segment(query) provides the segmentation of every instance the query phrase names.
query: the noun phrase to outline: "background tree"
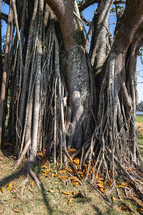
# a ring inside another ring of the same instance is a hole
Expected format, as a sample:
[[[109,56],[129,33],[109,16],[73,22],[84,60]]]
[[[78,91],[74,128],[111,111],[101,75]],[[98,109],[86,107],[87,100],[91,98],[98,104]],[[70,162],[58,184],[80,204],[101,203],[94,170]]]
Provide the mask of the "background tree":
[[[93,177],[101,171],[106,178],[114,178],[119,166],[136,186],[137,181],[126,171],[126,166],[134,165],[139,166],[142,162],[137,143],[136,130],[136,59],[138,51],[143,41],[143,32],[142,28],[143,20],[143,0],[120,1],[116,0],[86,1],[78,1],[50,0],[16,1],[5,1],[10,4],[9,9],[6,46],[3,73],[3,82],[1,90],[0,119],[0,141],[2,133],[2,126],[5,119],[2,114],[5,113],[4,102],[8,103],[8,98],[11,98],[9,109],[8,128],[7,128],[10,140],[15,144],[16,141],[15,151],[18,157],[17,167],[20,163],[25,155],[29,158],[30,164],[34,162],[38,151],[46,148],[49,154],[53,153],[54,164],[59,156],[62,164],[66,160],[63,151],[67,154],[67,148],[75,148],[79,149],[76,154],[81,158],[81,169],[86,161],[88,164],[87,177],[93,166],[94,168]],[[94,3],[97,5],[93,19],[90,24],[83,16],[82,11]],[[109,16],[114,6],[117,19],[116,28],[113,37],[110,31],[109,24]],[[89,27],[89,32],[85,33],[85,27],[83,22],[88,23]],[[120,5],[124,3],[124,7]]]

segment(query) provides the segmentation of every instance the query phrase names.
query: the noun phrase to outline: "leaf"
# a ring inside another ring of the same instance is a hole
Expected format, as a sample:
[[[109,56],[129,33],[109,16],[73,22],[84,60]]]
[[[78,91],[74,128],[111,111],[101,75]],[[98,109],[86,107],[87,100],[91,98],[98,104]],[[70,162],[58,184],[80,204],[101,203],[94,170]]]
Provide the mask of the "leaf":
[[[67,204],[69,205],[74,199],[75,198],[71,198],[71,200],[70,198]]]
[[[62,179],[66,179],[68,177],[66,176],[60,176],[57,178]]]
[[[143,208],[137,208],[137,210],[143,213]]]
[[[13,188],[11,181],[8,185],[8,188],[6,188],[10,191],[14,189]]]
[[[76,187],[79,183],[76,181],[72,181],[73,186]]]
[[[98,178],[98,174],[97,173],[95,177],[96,177],[97,180]]]
[[[98,180],[103,181],[104,181],[104,178],[100,178],[99,176]]]
[[[60,182],[55,182],[55,184],[58,184]]]
[[[66,170],[61,170],[60,173],[62,174],[64,174],[68,171]]]
[[[33,191],[30,187],[29,190],[32,194],[33,192]]]
[[[34,184],[34,183],[32,180],[30,184],[31,186],[32,188]]]
[[[0,187],[2,194],[4,191],[3,187],[2,186],[1,189]]]
[[[73,162],[75,165],[79,165],[80,161],[78,158],[74,158],[73,161]]]
[[[100,183],[98,183],[97,186],[101,188],[104,188],[104,184]]]
[[[118,185],[118,188],[123,188],[125,186],[123,185]]]
[[[74,191],[71,193],[74,195],[77,193]]]
[[[115,196],[113,194],[112,199],[113,204],[116,200]]]
[[[19,210],[15,209],[14,208],[14,212],[17,213],[21,213]]]
[[[45,164],[40,167],[44,168],[47,168],[47,166]]]
[[[60,192],[65,195],[70,195],[72,194],[64,191]]]
[[[126,171],[130,171],[130,169],[126,169]]]
[[[69,153],[73,153],[77,151],[75,148],[71,148],[67,150]]]
[[[43,172],[42,174],[46,177],[49,177],[49,175],[47,175],[47,174]]]
[[[56,191],[49,189],[51,190],[47,190],[51,193],[54,193]]]
[[[38,155],[42,157],[44,156],[42,152],[39,152]]]
[[[42,172],[47,173],[48,173],[52,170],[50,169],[43,170],[42,168]]]

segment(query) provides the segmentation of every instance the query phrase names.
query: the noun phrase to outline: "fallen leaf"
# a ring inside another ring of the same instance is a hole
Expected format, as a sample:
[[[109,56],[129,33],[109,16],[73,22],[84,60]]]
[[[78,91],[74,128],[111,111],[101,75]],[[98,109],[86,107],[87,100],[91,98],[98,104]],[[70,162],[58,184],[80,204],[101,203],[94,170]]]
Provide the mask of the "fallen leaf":
[[[6,188],[10,191],[14,189],[13,188],[11,181],[8,185],[8,188]]]
[[[32,194],[33,192],[33,191],[30,187],[29,190]]]
[[[115,196],[113,194],[112,199],[113,204],[116,200]]]
[[[34,183],[32,180],[30,184],[31,186],[32,188],[34,184]]]
[[[21,213],[19,210],[15,209],[14,208],[14,212],[17,213]]]
[[[44,156],[42,152],[39,152],[38,155],[42,157]]]
[[[104,178],[100,178],[99,176],[98,180],[103,181],[104,181]]]
[[[73,162],[75,165],[79,165],[80,161],[78,158],[74,158],[73,161]]]
[[[65,195],[70,195],[72,194],[64,191],[60,192]]]
[[[60,173],[62,174],[64,174],[68,171],[66,170],[61,170]]]
[[[123,185],[118,185],[118,188],[123,188],[125,186]]]
[[[98,183],[97,182],[97,186],[101,188],[104,188],[104,184]]]
[[[51,193],[54,193],[56,191],[49,189],[51,190],[47,190]]]
[[[57,178],[62,179],[66,179],[68,177],[66,176],[60,176]]]
[[[67,150],[69,153],[73,153],[77,151],[75,148],[71,148]]]
[[[74,191],[71,193],[74,195],[77,193]]]
[[[71,200],[70,198],[67,204],[69,205],[74,199],[75,198],[71,198]]]
[[[4,191],[3,187],[2,186],[1,189],[0,187],[2,194]]]
[[[58,184],[60,182],[55,182],[55,184]]]
[[[76,181],[72,181],[73,186],[76,187],[79,183]]]
[[[97,180],[98,178],[98,174],[97,173],[95,177],[96,177]]]

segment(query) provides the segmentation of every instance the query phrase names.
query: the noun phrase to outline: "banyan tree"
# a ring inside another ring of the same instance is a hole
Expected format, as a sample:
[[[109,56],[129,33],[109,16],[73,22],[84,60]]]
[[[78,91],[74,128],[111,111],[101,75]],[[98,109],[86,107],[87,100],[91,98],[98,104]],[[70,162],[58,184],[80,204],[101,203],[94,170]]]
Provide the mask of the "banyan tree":
[[[1,86],[0,109],[0,143],[2,148],[4,137],[14,145],[16,154],[18,159],[16,167],[20,164],[24,157],[26,156],[30,164],[33,164],[39,151],[45,150],[48,155],[48,159],[52,159],[54,163],[60,159],[61,167],[70,159],[68,149],[72,148],[76,149],[76,153],[72,156],[77,156],[80,160],[81,170],[86,162],[88,165],[86,179],[88,179],[89,172],[93,169],[92,180],[96,174],[102,173],[107,180],[110,176],[114,179],[119,169],[137,186],[137,180],[125,168],[132,166],[138,168],[142,166],[142,160],[137,143],[136,114],[136,61],[138,52],[143,43],[143,0],[128,0],[124,1],[116,0],[85,0],[81,1],[71,0],[4,0],[5,4],[9,4],[9,11],[8,16],[2,12],[0,18],[7,22],[6,42],[5,53],[1,58],[2,65],[0,71],[2,75]],[[83,11],[93,4],[95,10],[93,18],[90,22],[85,19]],[[116,18],[116,25],[114,33],[110,31],[109,22],[109,17],[114,11]]]

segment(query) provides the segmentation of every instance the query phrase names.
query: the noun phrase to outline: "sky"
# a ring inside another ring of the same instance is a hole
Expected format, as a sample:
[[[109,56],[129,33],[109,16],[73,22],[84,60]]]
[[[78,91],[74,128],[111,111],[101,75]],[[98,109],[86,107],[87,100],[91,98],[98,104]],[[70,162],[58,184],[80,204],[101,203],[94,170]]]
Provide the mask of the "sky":
[[[137,75],[138,73],[137,78],[137,85],[138,99],[138,103],[142,101],[143,101],[143,64],[141,62],[140,57],[137,57]],[[97,6],[96,5],[98,4],[93,4],[95,5],[92,5],[85,10],[84,10],[83,14],[87,20],[91,21]],[[113,34],[115,28],[116,22],[116,17],[114,16],[110,16],[109,21],[109,23],[111,34]]]
[[[138,85],[137,83],[138,98],[138,102],[143,101],[143,63],[142,65],[141,61],[139,56],[137,59],[137,71],[141,71],[136,73],[139,75],[137,75],[137,79]],[[91,21],[94,14],[95,9],[96,11],[97,4],[95,4],[89,7],[85,10],[84,10],[83,14],[87,20]],[[109,21],[111,33],[115,32],[114,31],[115,26],[116,22],[116,18],[115,16],[111,16],[109,19]],[[3,3],[2,4],[2,12],[4,12],[8,14],[8,8],[7,4]],[[6,32],[6,25],[4,21],[2,21],[2,34],[5,34]]]

